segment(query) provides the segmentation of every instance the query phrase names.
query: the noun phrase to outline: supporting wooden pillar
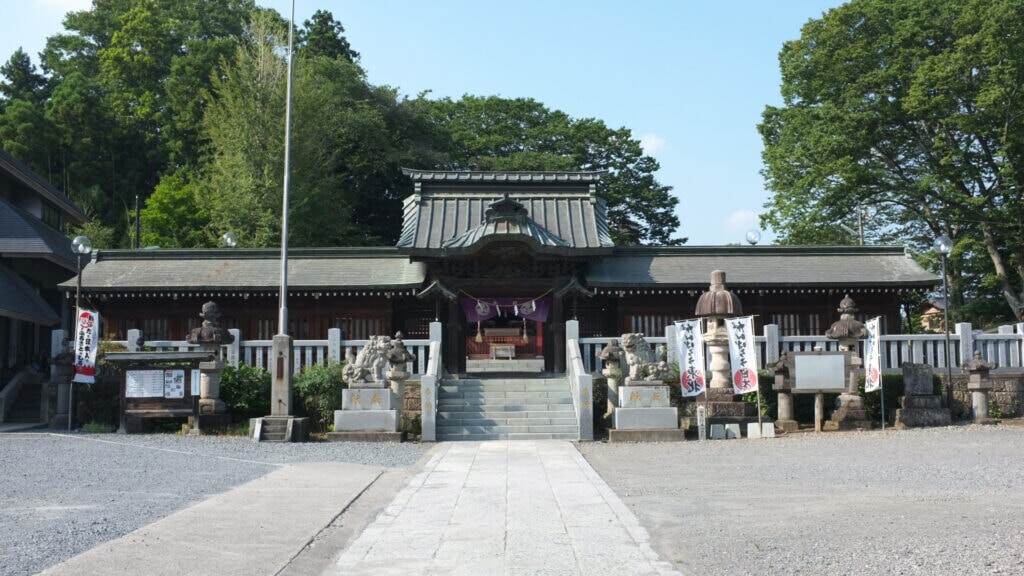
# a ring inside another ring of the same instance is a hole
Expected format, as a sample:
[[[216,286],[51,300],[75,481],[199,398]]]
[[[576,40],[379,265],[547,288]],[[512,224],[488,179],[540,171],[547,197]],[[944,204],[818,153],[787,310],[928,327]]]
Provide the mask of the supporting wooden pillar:
[[[565,321],[564,308],[562,299],[556,296],[553,296],[551,315],[550,320],[552,328],[553,346],[553,358],[545,358],[545,369],[548,370],[550,365],[550,370],[555,373],[562,373],[566,371],[565,360]]]

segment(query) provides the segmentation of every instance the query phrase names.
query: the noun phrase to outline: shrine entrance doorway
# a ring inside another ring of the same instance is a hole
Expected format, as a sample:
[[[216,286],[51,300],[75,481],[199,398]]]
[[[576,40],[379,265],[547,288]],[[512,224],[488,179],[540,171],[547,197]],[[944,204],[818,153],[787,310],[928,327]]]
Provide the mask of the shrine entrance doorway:
[[[464,294],[459,297],[459,307],[462,312],[466,328],[465,332],[466,372],[540,372],[544,370],[545,327],[551,307],[551,298],[549,294],[531,297],[515,296],[471,296]]]

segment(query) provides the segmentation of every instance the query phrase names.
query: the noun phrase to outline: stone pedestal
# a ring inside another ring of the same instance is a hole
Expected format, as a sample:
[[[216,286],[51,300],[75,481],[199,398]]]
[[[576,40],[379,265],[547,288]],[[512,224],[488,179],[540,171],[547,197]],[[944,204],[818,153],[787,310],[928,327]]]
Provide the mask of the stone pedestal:
[[[199,416],[221,414],[226,413],[226,407],[223,401],[219,399],[220,377],[225,365],[220,359],[199,363],[200,376]]]
[[[607,385],[607,409],[604,417],[608,422],[612,421],[613,415],[617,406],[619,405],[619,398],[618,394],[619,384],[619,380],[622,374],[621,370],[609,368],[604,368],[601,373],[606,377]]]
[[[895,417],[895,427],[901,429],[912,427],[939,426],[949,426],[952,422],[951,410],[942,407],[942,399],[940,395],[933,394],[934,388],[931,366],[926,364],[915,364],[905,363],[901,366],[903,374],[904,396],[899,397],[901,408],[896,410]]]
[[[644,441],[676,441],[685,439],[685,431],[680,429],[677,409],[670,406],[669,388],[660,381],[644,381],[638,380],[618,388],[619,405],[614,412],[614,429],[609,431],[609,442]]]
[[[970,391],[972,400],[972,414],[973,422],[977,424],[987,424],[999,422],[997,420],[988,417],[989,407],[989,400],[988,396],[991,386],[987,386],[983,388],[972,388],[972,384],[968,382],[968,390]]]
[[[72,365],[59,365],[53,364],[51,367],[51,384],[55,387],[57,396],[56,412],[49,420],[48,426],[53,429],[67,429],[69,413],[68,408],[70,404],[70,381],[74,373],[74,369]]]
[[[272,341],[271,398],[271,416],[282,417],[292,415],[293,392],[292,388],[293,366],[293,341],[289,335],[279,334],[274,336]]]
[[[868,412],[864,407],[864,401],[858,392],[858,378],[862,364],[861,359],[847,349],[846,353],[850,356],[849,360],[845,391],[837,399],[836,407],[830,420],[824,423],[824,430],[829,431],[868,429],[873,428],[874,424]]]
[[[751,422],[758,423],[757,406],[743,401],[735,396],[731,385],[727,388],[706,388],[704,393],[694,397],[694,402],[686,405],[685,416],[695,422],[697,406],[706,406],[707,412],[707,422],[709,426],[715,424],[735,424],[741,429]]]
[[[992,389],[990,378],[990,370],[997,368],[996,364],[983,359],[980,352],[976,351],[972,360],[964,363],[963,369],[968,372],[967,389],[971,396],[972,416],[973,422],[977,424],[989,424],[998,423],[998,420],[989,418],[989,393]]]
[[[334,412],[334,431],[326,435],[330,441],[401,441],[405,436],[399,431],[401,422],[401,399],[391,388],[377,387],[368,387],[343,390],[342,409]]]
[[[787,433],[797,431],[799,427],[798,423],[794,418],[792,387],[786,362],[784,359],[775,366],[775,373],[773,385],[773,389],[777,391],[777,417],[775,424],[777,429]]]

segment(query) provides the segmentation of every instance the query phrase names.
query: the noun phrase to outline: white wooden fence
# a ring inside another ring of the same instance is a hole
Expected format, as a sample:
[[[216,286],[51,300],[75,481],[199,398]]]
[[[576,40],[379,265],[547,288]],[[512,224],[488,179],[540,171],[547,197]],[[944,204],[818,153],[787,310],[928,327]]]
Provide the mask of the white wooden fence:
[[[1024,356],[1024,333],[1020,332],[1021,323],[1015,332],[1014,326],[1000,326],[997,333],[983,333],[973,330],[971,323],[959,323],[949,337],[950,365],[957,367],[974,356],[976,351],[981,353],[982,357],[997,364],[999,370],[1021,370]],[[939,368],[946,368],[946,334],[881,335],[883,370],[898,372],[904,362],[923,363]],[[762,369],[777,359],[782,352],[793,351],[809,351],[819,347],[824,350],[838,350],[838,342],[821,336],[779,336],[777,325],[765,325],[763,334],[755,336],[758,361],[758,367]],[[585,367],[589,372],[600,371],[600,361],[597,356],[603,347],[614,337],[580,338],[579,343]],[[663,336],[645,338],[654,346],[665,345],[674,338],[674,326],[667,326]],[[666,346],[669,359],[674,360],[675,355],[674,346]],[[860,341],[858,353],[864,358],[863,341]]]

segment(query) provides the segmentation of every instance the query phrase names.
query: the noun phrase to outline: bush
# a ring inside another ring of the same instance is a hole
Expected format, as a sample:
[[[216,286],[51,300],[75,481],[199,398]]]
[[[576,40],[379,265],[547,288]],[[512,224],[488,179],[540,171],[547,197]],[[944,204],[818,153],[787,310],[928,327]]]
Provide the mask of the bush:
[[[271,376],[269,372],[261,368],[241,364],[237,367],[227,366],[221,374],[220,387],[220,397],[224,402],[228,410],[236,420],[262,416],[270,414]]]
[[[774,372],[767,370],[758,370],[758,387],[761,397],[761,407],[760,412],[761,416],[776,417],[778,412],[778,391],[773,389],[774,383]],[[745,402],[757,405],[758,392],[750,392],[741,396]]]
[[[311,366],[306,368],[295,377],[294,384],[294,390],[297,397],[306,414],[314,419],[320,432],[326,432],[333,421],[333,411],[340,409],[342,404],[342,391],[345,387],[342,377],[343,364],[339,363],[332,364]]]

